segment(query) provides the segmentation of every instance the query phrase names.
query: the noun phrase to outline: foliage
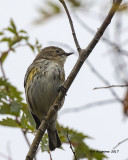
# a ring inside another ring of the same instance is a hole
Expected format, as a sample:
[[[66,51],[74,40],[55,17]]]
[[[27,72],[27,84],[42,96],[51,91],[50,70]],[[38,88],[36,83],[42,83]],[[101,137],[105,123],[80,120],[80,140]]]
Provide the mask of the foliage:
[[[2,53],[0,57],[0,60],[2,64],[7,57],[10,52],[10,51],[15,52],[16,50],[16,48],[18,48],[22,46],[28,46],[34,53],[36,50],[40,51],[41,47],[41,46],[38,41],[37,39],[35,43],[35,44],[30,43],[29,38],[29,36],[26,31],[22,29],[18,31],[16,26],[13,20],[11,18],[10,23],[10,25],[6,28],[3,29],[0,33],[0,42],[1,46],[3,43],[7,46],[7,50],[3,51],[1,51]],[[9,35],[11,36],[8,36]]]
[[[0,125],[14,127],[19,127],[28,130],[34,131],[34,130],[35,124],[34,126],[33,120],[29,112],[28,111],[27,106],[24,102],[23,104],[23,100],[21,96],[22,93],[17,90],[17,88],[12,85],[6,80],[5,80],[2,78],[0,78],[0,114],[5,115],[9,115],[12,117],[10,118],[2,119],[2,121],[0,121]]]
[[[22,92],[18,91],[18,89],[14,86],[3,76],[4,77],[0,77],[0,114],[5,116],[4,117],[1,121],[0,119],[0,124],[1,126],[12,127],[20,128],[25,134],[30,133],[34,134],[36,131],[35,127],[35,123],[30,113],[27,108],[27,104],[25,104],[23,99],[22,96]],[[16,26],[12,19],[11,19],[9,27],[6,28],[0,32],[0,44],[5,43],[6,44],[8,48],[6,51],[2,51],[1,54],[0,60],[1,66],[2,66],[6,59],[10,51],[15,52],[17,47],[18,48],[23,45],[24,46],[28,46],[33,52],[37,49],[39,51],[41,46],[37,40],[34,46],[29,41],[29,37],[26,31],[24,30],[20,30],[18,31]],[[85,158],[85,157],[90,160],[94,159],[101,160],[105,157],[102,153],[97,153],[93,154],[89,151],[92,150],[84,141],[85,140],[89,138],[91,138],[81,133],[67,127],[63,127],[63,126],[58,124],[58,129],[61,139],[62,143],[68,144],[68,143],[66,135],[68,130],[70,138],[70,139],[75,150],[78,159]],[[46,133],[41,142],[41,148],[42,152],[49,152],[48,145],[48,137]]]
[[[57,15],[58,15],[63,12],[63,8],[61,7],[61,3],[57,3],[51,0],[45,0],[45,8],[44,5],[44,1],[42,6],[38,8],[38,12],[40,13],[40,18],[36,19],[34,22],[37,24],[39,24],[46,21],[47,20],[48,20],[53,17]],[[71,8],[76,9],[76,8],[79,9],[84,8],[84,9],[86,8],[86,4],[89,3],[91,3],[91,1],[89,2],[81,0],[66,0],[68,1]]]
[[[57,127],[61,140],[61,142],[64,144],[68,144],[69,146],[69,142],[67,137],[67,133],[68,131],[68,135],[72,144],[74,148],[74,150],[76,154],[76,156],[78,160],[80,159],[87,158],[89,160],[94,160],[92,159],[98,160],[102,160],[107,157],[106,156],[99,152],[95,152],[97,151],[93,149],[88,146],[84,141],[84,140],[89,139],[90,139],[90,137],[83,134],[83,133],[75,131],[76,130],[66,127],[63,126],[59,124],[58,123]],[[47,134],[45,134],[44,137],[41,142],[41,148],[42,152],[49,152],[48,145],[48,141],[47,137],[48,138]],[[64,147],[60,148],[63,149],[63,148]]]
[[[44,2],[43,0],[43,5],[39,7],[38,6],[39,18],[35,19],[34,22],[35,24],[39,24],[43,23],[47,20],[49,20],[54,17],[61,14],[63,11],[63,7],[62,9],[61,3],[56,2],[51,0],[45,0]],[[88,10],[90,6],[94,5],[95,1],[91,0],[87,1],[88,0],[67,0],[67,2],[70,7],[71,8],[75,10],[75,9],[80,10],[84,10],[82,11]],[[127,13],[128,9],[128,4],[126,3],[123,4],[119,7],[118,12],[122,12],[123,11]]]
[[[36,132],[35,127],[35,123],[31,115],[27,109],[27,106],[24,102],[23,104],[23,100],[21,96],[22,93],[17,90],[17,88],[12,85],[7,81],[9,80],[5,80],[2,78],[0,78],[0,114],[7,115],[11,115],[11,119],[10,117],[5,118],[0,121],[0,125],[5,126],[11,127],[15,127],[20,128],[25,130],[23,131],[34,133]],[[87,157],[89,160],[92,159],[102,160],[105,156],[101,153],[97,153],[93,154],[89,151],[94,149],[89,148],[87,144],[83,141],[86,139],[90,138],[90,137],[83,134],[67,127],[63,127],[63,126],[58,124],[58,132],[59,132],[62,143],[68,144],[67,137],[66,135],[68,130],[70,138],[70,139],[74,148],[78,159]],[[41,148],[42,152],[46,151],[49,152],[48,145],[48,137],[46,133],[41,142]]]
[[[58,127],[58,131],[60,135],[61,139],[62,142],[68,144],[69,142],[67,137],[67,133],[68,135],[70,140],[74,148],[74,150],[76,154],[76,156],[78,160],[80,159],[87,158],[89,160],[97,159],[95,160],[101,160],[106,157],[106,156],[101,153],[97,153],[99,152],[95,153],[90,151],[95,149],[90,148],[85,142],[86,139],[90,139],[90,137],[86,135],[85,135],[82,133],[68,127],[64,127],[64,126],[58,124],[57,129]]]

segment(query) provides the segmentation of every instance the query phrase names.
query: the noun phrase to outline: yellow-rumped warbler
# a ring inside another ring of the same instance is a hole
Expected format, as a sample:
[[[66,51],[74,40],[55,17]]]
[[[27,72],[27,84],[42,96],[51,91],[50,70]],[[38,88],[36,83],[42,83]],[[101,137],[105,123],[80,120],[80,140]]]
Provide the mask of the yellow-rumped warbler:
[[[41,51],[36,57],[32,64],[31,64],[27,70],[25,77],[24,83],[26,98],[29,109],[36,123],[36,128],[38,129],[42,120],[47,113],[49,109],[49,108],[54,102],[58,94],[58,89],[62,86],[65,79],[64,64],[67,57],[68,56],[72,54],[73,53],[67,53],[63,50],[60,48],[52,46],[50,46],[41,50]],[[49,149],[52,151],[61,146],[61,142],[58,135],[56,127],[56,123],[57,115],[55,115],[50,121],[50,123],[47,130],[48,134],[49,142]]]

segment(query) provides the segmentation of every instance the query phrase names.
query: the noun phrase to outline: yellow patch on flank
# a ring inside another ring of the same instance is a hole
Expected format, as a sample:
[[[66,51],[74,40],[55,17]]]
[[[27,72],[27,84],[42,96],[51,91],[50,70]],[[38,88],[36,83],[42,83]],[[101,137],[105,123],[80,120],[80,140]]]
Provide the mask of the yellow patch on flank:
[[[27,83],[26,85],[27,89],[28,87],[31,82],[33,78],[36,74],[39,69],[40,68],[33,68],[30,73],[27,79]]]

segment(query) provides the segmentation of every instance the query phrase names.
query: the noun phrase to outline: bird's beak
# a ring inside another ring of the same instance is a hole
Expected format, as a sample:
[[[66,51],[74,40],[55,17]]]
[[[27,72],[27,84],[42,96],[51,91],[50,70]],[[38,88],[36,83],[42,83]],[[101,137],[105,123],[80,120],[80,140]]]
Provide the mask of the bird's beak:
[[[66,56],[69,56],[75,53],[71,52],[69,53],[65,53]]]

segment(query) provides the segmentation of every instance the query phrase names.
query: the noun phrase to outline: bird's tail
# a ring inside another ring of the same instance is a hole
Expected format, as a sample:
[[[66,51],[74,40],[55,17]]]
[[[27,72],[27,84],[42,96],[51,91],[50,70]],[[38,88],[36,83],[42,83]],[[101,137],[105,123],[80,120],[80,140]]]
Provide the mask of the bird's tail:
[[[57,129],[53,131],[49,129],[47,130],[48,132],[49,146],[50,151],[52,151],[56,149],[57,148],[61,147],[61,142],[57,132]]]

